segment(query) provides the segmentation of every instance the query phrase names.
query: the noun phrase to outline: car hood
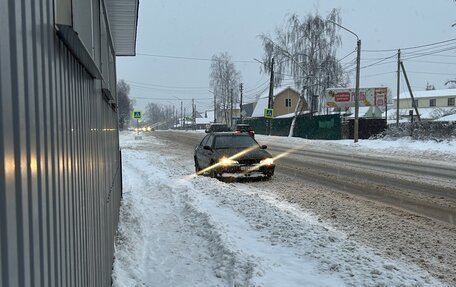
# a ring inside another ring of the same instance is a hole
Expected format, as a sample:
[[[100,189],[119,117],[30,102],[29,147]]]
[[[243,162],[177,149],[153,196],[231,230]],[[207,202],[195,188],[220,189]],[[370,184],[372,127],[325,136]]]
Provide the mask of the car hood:
[[[272,157],[270,153],[269,153],[265,150],[258,148],[251,151],[236,158],[237,160],[248,159],[259,159],[259,160]],[[215,151],[215,155],[217,158],[226,157],[230,157],[242,152],[242,151],[246,149],[219,149]]]

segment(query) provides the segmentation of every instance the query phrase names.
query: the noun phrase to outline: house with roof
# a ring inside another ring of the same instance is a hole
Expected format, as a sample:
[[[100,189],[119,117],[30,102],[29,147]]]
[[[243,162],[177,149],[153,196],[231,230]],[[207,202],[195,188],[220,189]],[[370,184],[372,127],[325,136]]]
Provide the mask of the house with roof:
[[[414,101],[422,120],[433,120],[448,115],[456,113],[455,98],[456,100],[456,89],[442,89],[438,90],[413,91]],[[409,110],[413,110],[413,114],[416,115],[410,93],[408,92],[404,92],[399,95],[399,110],[400,118],[409,118]],[[390,110],[388,114],[388,118],[391,119],[396,117],[397,99],[393,99],[393,105],[394,109]]]
[[[304,98],[300,101],[300,94],[298,90],[290,86],[281,87],[274,90],[273,103],[274,117],[282,117],[286,115],[290,115],[294,114],[297,106],[299,101],[300,102],[298,110],[307,110],[308,106],[307,102]],[[264,109],[268,108],[269,96],[269,91],[260,96],[253,110],[252,117],[264,117]]]

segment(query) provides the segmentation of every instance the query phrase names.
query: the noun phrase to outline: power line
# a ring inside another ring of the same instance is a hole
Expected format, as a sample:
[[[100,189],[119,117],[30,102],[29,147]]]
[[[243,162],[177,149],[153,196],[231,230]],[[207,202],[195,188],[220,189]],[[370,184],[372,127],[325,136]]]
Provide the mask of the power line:
[[[364,69],[370,67],[378,65],[381,63],[382,63],[387,60],[397,56],[397,53],[395,53],[395,54],[384,58],[378,61],[371,64],[366,65],[361,67],[360,69]]]
[[[432,43],[422,45],[407,47],[403,48],[389,49],[370,49],[362,50],[362,52],[394,52],[398,50],[398,49],[405,50],[410,50],[415,49],[432,46],[450,42],[456,41],[456,38],[446,40]]]
[[[434,72],[430,72],[414,71],[408,71],[408,73],[421,74],[437,75],[441,75],[454,76],[456,75],[456,73],[446,73]]]
[[[434,51],[426,53],[417,53],[410,55],[412,56],[406,57],[403,60],[411,59],[428,56],[431,55],[452,50],[455,50],[456,48],[456,46],[452,46],[451,48],[447,48]]]
[[[215,61],[215,60],[211,58],[207,58],[191,57],[184,56],[164,55],[154,54],[144,53],[138,53],[135,55],[153,57],[160,58],[164,58],[182,60],[202,61],[205,61],[210,62]],[[243,63],[254,63],[256,64],[258,62],[247,60],[232,60],[232,62]]]
[[[201,95],[206,95],[208,94],[203,92],[205,91],[199,91],[195,90],[191,91],[181,90],[173,90],[158,88],[148,86],[144,86],[135,84],[130,84],[130,86],[143,89],[150,90],[159,91],[163,93],[170,94],[182,94]]]
[[[181,99],[177,98],[173,99],[174,98],[169,98],[151,97],[134,96],[130,96],[131,98],[136,99],[141,99],[154,100],[158,100],[175,101],[190,101],[193,99]],[[207,101],[212,100],[212,98],[200,98],[196,101]]]
[[[148,83],[125,80],[126,82],[141,85],[155,87],[161,88],[178,89],[202,89],[206,90],[210,88],[211,87],[205,86],[170,86],[154,84]]]
[[[407,62],[424,63],[439,64],[452,65],[456,65],[456,63],[446,62],[433,61],[419,60],[408,60]]]
[[[378,76],[383,75],[396,73],[398,71],[390,71],[392,72],[387,72],[372,74],[365,75],[361,75],[362,78],[365,78]]]
[[[343,57],[340,59],[336,61],[340,63],[342,60],[343,60],[356,52],[356,49],[354,50]]]

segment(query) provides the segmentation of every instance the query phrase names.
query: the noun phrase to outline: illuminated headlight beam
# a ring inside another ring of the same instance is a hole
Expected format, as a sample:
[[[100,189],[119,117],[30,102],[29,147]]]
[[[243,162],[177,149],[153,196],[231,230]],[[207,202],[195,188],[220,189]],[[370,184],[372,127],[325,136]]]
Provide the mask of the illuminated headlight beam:
[[[289,155],[291,153],[300,149],[301,148],[294,148],[279,154],[274,157],[270,158],[270,160],[274,163],[279,159]],[[264,160],[263,161],[259,163],[260,164],[254,166],[242,173],[244,175],[248,173],[253,172],[259,169],[260,167],[269,165],[272,164],[268,161]]]
[[[252,146],[239,152],[230,157],[226,158],[228,160],[234,161],[240,157],[252,151],[253,150],[258,148],[258,146]],[[200,175],[205,173],[213,169],[223,166],[221,162],[220,161],[216,163],[204,169],[203,169],[196,173],[196,175]]]

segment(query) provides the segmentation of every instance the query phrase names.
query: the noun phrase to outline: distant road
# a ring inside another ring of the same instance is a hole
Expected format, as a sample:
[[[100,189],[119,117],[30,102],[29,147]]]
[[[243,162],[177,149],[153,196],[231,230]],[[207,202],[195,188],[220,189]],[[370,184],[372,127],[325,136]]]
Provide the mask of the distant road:
[[[373,201],[379,202],[417,214],[456,225],[456,167],[441,165],[434,162],[430,163],[412,159],[407,160],[384,156],[357,155],[343,150],[324,150],[320,147],[315,149],[310,143],[298,148],[270,142],[272,143],[267,143],[269,152],[275,156],[282,153],[291,152],[287,155],[277,160],[276,173],[291,176],[298,182],[316,184],[325,188],[363,197]],[[154,137],[181,143],[184,147],[189,149],[189,156],[193,157],[193,148],[203,138],[205,134],[167,131],[153,132]]]

